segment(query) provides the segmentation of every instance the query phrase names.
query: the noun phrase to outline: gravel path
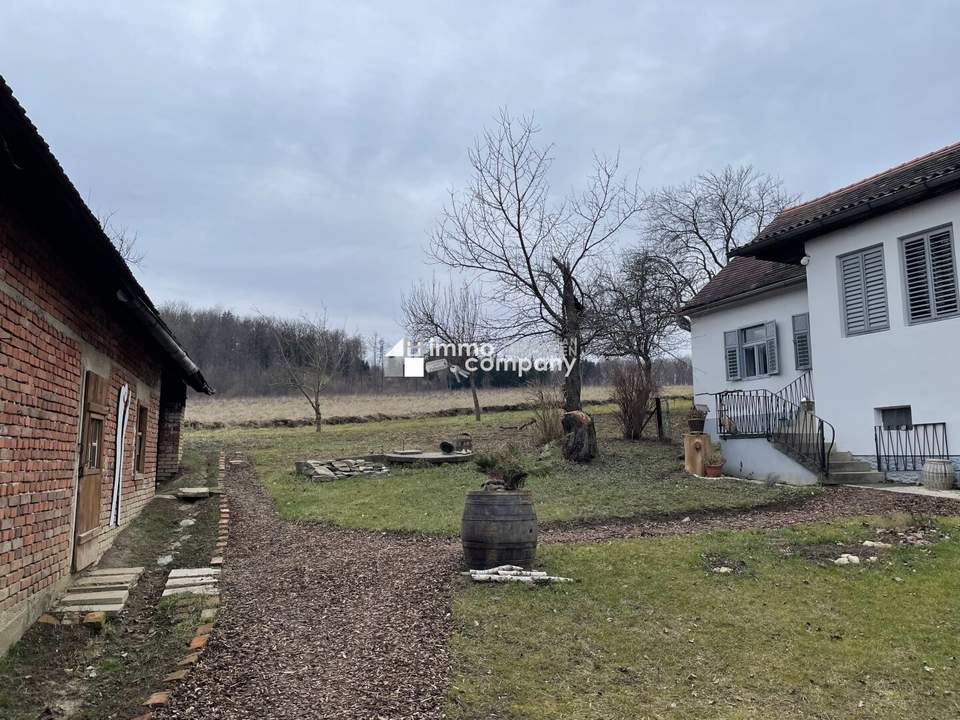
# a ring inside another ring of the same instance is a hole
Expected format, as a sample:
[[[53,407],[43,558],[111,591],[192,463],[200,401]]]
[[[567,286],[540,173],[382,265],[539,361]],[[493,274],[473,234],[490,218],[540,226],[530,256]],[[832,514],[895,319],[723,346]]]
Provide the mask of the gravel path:
[[[848,487],[825,487],[822,493],[810,499],[767,508],[690,512],[686,521],[681,517],[673,519],[629,520],[575,527],[543,528],[539,534],[541,543],[564,543],[685,534],[715,530],[740,530],[777,528],[796,523],[821,521],[854,516],[896,513],[914,513],[932,516],[960,516],[960,503],[956,500]]]
[[[314,524],[281,521],[248,468],[230,469],[226,484],[231,506],[231,530],[223,576],[224,603],[214,634],[197,670],[176,688],[170,706],[156,714],[157,718],[291,719],[296,718],[439,718],[447,686],[450,588],[459,560],[459,545],[453,540],[421,539],[335,529]]]

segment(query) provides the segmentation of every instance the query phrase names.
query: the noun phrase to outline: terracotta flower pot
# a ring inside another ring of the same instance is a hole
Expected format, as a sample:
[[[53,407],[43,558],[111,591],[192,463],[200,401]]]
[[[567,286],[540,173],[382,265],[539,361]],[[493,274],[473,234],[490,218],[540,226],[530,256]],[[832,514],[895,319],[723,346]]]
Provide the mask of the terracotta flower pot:
[[[722,465],[705,465],[704,468],[705,475],[708,477],[720,477],[722,474]]]
[[[701,417],[698,418],[688,417],[687,421],[688,423],[688,427],[691,432],[703,432],[705,423],[705,418]]]

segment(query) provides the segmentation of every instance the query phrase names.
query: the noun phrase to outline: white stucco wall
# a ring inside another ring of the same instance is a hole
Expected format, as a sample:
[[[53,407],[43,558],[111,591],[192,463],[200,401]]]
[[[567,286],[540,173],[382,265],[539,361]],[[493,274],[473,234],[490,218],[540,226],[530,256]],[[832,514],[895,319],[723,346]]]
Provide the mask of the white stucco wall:
[[[832,423],[837,428],[837,446],[863,456],[874,453],[875,408],[911,405],[913,422],[946,422],[951,454],[960,452],[960,317],[912,325],[906,324],[900,241],[902,237],[949,223],[953,223],[955,253],[960,242],[960,192],[956,192],[911,206],[806,242],[806,253],[811,259],[807,268],[807,278],[817,414]],[[837,256],[877,244],[883,244],[890,330],[844,338],[837,269]],[[708,354],[701,361],[712,361]],[[694,368],[697,362],[695,345]]]
[[[697,395],[732,390],[764,389],[776,392],[801,375],[795,367],[792,321],[793,315],[807,312],[807,294],[803,284],[754,298],[749,301],[729,306],[691,318],[691,342],[694,391]],[[779,374],[761,378],[727,381],[725,372],[724,332],[772,321],[776,321],[780,359]],[[715,411],[713,397],[702,395],[695,402],[708,405],[710,411],[705,429],[715,435]],[[811,342],[814,369],[819,361],[816,343]]]
[[[732,438],[721,442],[723,455],[725,459],[724,472],[730,475],[769,482],[797,485],[808,485],[817,484],[818,476],[779,450],[764,438]]]

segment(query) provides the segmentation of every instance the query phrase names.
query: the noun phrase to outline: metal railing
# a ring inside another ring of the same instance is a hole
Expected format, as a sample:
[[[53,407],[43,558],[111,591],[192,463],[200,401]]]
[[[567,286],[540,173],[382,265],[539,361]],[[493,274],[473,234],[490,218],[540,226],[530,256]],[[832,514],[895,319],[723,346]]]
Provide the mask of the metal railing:
[[[875,425],[874,430],[877,466],[878,470],[895,471],[909,471],[920,470],[927,459],[934,458],[949,458],[949,449],[945,422],[937,423],[919,423],[904,427],[890,428]]]
[[[813,413],[810,397],[799,395],[803,388],[798,382],[801,378],[785,388],[783,394],[765,390],[728,391],[715,394],[719,435],[724,438],[762,437],[776,444],[803,463],[825,476],[829,475],[830,454],[835,443],[835,429],[831,424]],[[798,403],[786,396],[797,397]]]

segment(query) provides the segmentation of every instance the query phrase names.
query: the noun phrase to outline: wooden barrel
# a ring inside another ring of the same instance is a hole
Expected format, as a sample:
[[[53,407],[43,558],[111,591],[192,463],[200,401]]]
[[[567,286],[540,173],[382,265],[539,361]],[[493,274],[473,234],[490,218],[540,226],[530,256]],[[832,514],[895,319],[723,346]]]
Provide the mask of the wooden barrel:
[[[954,484],[955,476],[955,468],[950,460],[942,459],[928,459],[924,464],[921,477],[922,484],[928,489],[945,490],[952,489]]]
[[[506,492],[470,491],[467,495],[462,520],[461,538],[466,562],[470,569],[486,569],[506,564],[530,568],[535,560],[537,541],[537,522],[530,491]]]

